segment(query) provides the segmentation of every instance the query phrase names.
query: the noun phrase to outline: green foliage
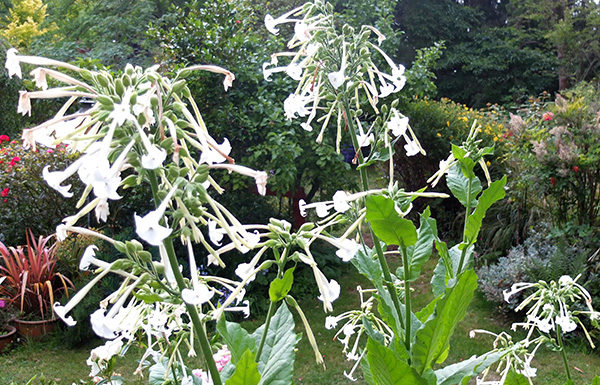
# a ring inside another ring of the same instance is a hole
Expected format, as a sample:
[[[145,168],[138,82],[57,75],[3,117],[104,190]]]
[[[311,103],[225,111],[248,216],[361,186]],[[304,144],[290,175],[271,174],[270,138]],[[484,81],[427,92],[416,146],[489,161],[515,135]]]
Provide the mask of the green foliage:
[[[599,209],[600,205],[600,192],[597,188],[600,176],[600,131],[597,123],[598,103],[600,95],[595,86],[588,84],[583,84],[556,97],[555,104],[533,100],[520,110],[519,116],[512,115],[508,139],[504,144],[509,172],[514,175],[511,182],[510,198],[520,204],[528,211],[534,210],[559,227],[564,227],[570,222],[579,225],[588,225],[594,227],[600,225]]]
[[[47,166],[53,171],[66,168],[77,156],[68,154],[63,146],[59,146],[55,149],[47,149],[40,146],[36,151],[23,149],[19,142],[2,140],[0,144],[0,188],[2,192],[0,202],[0,232],[3,236],[6,243],[16,245],[25,243],[25,229],[31,229],[36,234],[53,234],[56,227],[72,210],[75,205],[74,199],[66,200],[56,191],[49,186],[42,178],[42,170]],[[82,184],[73,181],[75,191],[83,191]]]
[[[0,37],[5,39],[15,48],[27,50],[35,38],[53,29],[53,25],[48,26],[43,24],[47,16],[47,5],[41,0],[15,0],[12,5],[6,18],[6,23],[0,30]]]

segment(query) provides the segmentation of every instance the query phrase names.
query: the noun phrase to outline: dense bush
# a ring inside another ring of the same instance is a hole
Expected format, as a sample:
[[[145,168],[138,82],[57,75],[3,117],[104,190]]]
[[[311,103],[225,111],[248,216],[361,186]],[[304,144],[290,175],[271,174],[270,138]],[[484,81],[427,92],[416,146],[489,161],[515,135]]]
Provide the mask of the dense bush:
[[[439,162],[446,159],[451,148],[451,143],[460,144],[462,140],[468,136],[471,127],[475,124],[480,127],[477,138],[481,140],[481,146],[492,146],[504,141],[505,128],[498,120],[498,114],[501,108],[495,105],[491,105],[484,109],[477,110],[444,98],[438,101],[427,98],[417,98],[408,103],[402,108],[405,115],[409,117],[411,126],[427,153],[426,157],[419,155],[408,158],[402,148],[396,148],[395,160],[400,166],[395,169],[396,177],[408,191],[413,191],[419,189],[426,185],[429,177],[439,170]],[[431,202],[434,215],[445,220],[440,220],[446,227],[439,229],[448,237],[453,238],[453,234],[459,233],[461,229],[453,228],[452,223],[462,215],[462,207],[455,199],[442,199]],[[488,164],[493,179],[502,173],[493,158]],[[445,186],[436,186],[438,190],[448,192]],[[496,148],[495,158],[499,158],[499,153]],[[480,178],[485,178],[482,172]],[[419,204],[418,199],[415,204]]]
[[[68,154],[63,144],[54,149],[39,147],[35,150],[24,149],[18,141],[10,139],[5,135],[0,137],[0,234],[6,244],[13,245],[25,244],[25,229],[31,229],[35,235],[46,235],[54,233],[57,225],[61,222],[63,218],[73,213],[77,198],[64,199],[58,192],[47,185],[42,176],[42,170],[47,166],[52,170],[63,169],[75,159],[77,155]],[[82,191],[82,185],[73,180],[73,190],[76,194]]]

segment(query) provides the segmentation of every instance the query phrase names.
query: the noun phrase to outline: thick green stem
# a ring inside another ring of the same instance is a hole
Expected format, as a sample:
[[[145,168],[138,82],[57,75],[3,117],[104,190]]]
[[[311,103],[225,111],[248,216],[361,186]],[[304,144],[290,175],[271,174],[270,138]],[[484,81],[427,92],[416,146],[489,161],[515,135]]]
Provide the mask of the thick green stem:
[[[462,249],[461,256],[457,271],[457,276],[461,274],[466,254],[468,247],[467,248],[468,241],[466,238],[466,234],[468,219],[471,213],[471,206],[472,196],[471,198],[472,190],[472,178],[468,178],[467,199],[466,205],[465,220],[463,232],[463,242],[466,246]]]
[[[194,328],[197,339],[199,343],[207,365],[207,367],[214,385],[223,385],[218,370],[212,354],[209,341],[196,307],[193,305],[185,304]],[[172,238],[166,238],[163,242],[169,261],[172,270],[177,284],[180,291],[186,288],[182,273],[179,269],[179,265],[175,253]],[[147,171],[156,207],[160,204],[158,196],[158,182],[156,178],[156,174],[152,171]]]
[[[409,280],[410,276],[410,272],[408,260],[407,248],[403,245],[401,246],[403,262],[404,278],[404,286],[405,308],[406,321],[405,322],[405,344],[406,348],[410,353],[411,335],[411,314],[412,316],[411,307],[410,284]]]
[[[275,311],[275,302],[271,301],[270,302],[270,303],[264,328],[260,343],[257,351],[255,360],[258,364],[266,339],[271,320]]]
[[[561,353],[563,360],[568,381],[572,381],[571,375],[566,354],[562,340],[561,333],[562,335],[562,330],[560,326],[556,324],[557,328],[557,340],[558,344],[560,347]]]
[[[379,240],[369,225],[369,227],[372,237],[380,266],[382,270],[386,287],[390,295],[402,327],[403,329],[405,327],[401,309],[400,302],[396,289],[393,283],[389,267],[386,260]],[[345,113],[350,134],[354,147],[357,152],[357,159],[359,164],[363,163],[363,158],[356,134],[356,129],[348,108],[349,104],[346,97],[343,104],[343,109]],[[363,191],[369,191],[369,186],[368,177],[366,168],[359,169]]]

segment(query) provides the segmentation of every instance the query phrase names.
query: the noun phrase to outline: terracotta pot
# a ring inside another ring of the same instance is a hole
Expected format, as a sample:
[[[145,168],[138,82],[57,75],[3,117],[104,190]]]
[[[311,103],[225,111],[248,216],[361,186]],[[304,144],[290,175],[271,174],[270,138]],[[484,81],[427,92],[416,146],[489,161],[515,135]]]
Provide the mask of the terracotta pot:
[[[27,321],[16,319],[13,321],[16,328],[19,334],[24,337],[29,337],[34,340],[38,340],[42,338],[47,334],[51,332],[56,327],[58,320],[57,318],[47,320]]]
[[[3,327],[3,329],[7,333],[0,335],[0,353],[2,353],[8,350],[11,344],[14,340],[16,337],[16,333],[17,331],[15,327],[8,325],[7,325]]]

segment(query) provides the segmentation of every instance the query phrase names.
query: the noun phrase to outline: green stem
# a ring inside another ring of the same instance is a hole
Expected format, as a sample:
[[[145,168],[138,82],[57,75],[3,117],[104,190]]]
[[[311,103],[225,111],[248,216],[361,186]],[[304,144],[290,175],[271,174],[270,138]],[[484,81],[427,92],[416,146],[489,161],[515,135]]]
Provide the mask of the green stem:
[[[270,303],[265,324],[265,325],[259,346],[256,355],[255,362],[259,362],[266,339],[267,334],[269,326],[270,326],[270,322],[275,311],[275,302],[271,301],[270,302]]]
[[[411,307],[410,284],[409,280],[410,274],[408,260],[408,256],[406,246],[403,245],[401,246],[403,262],[404,278],[404,286],[405,308],[406,321],[405,322],[405,344],[406,348],[410,353],[411,333],[411,314],[412,316]]]
[[[572,381],[571,375],[566,354],[562,340],[561,336],[562,332],[561,328],[558,324],[557,327],[557,340],[558,344],[560,347],[561,353],[563,360],[568,381]]]
[[[463,243],[465,246],[461,252],[461,256],[457,271],[457,276],[461,274],[466,254],[468,247],[467,248],[468,241],[466,238],[466,234],[468,219],[471,213],[471,206],[472,196],[471,198],[472,190],[472,178],[468,178],[467,200],[466,205],[466,209],[464,226],[463,233]]]
[[[393,283],[389,267],[386,260],[379,240],[369,225],[368,226],[371,233],[377,255],[378,261],[382,270],[386,287],[388,290],[397,313],[397,317],[400,321],[402,329],[405,327],[401,309],[400,301],[395,287]],[[345,111],[347,120],[348,128],[354,147],[358,155],[357,160],[360,165],[364,161],[356,135],[356,127],[355,127],[349,112],[349,104],[346,96],[343,103],[343,110]],[[363,191],[369,191],[369,186],[368,177],[366,168],[359,169]]]
[[[214,385],[222,385],[218,369],[212,355],[209,341],[196,307],[193,305],[186,304],[186,308],[192,322],[195,331],[196,337],[199,343],[207,365],[207,367]],[[172,238],[169,237],[163,241],[164,246],[177,284],[180,291],[186,288],[182,273],[179,269],[179,265],[176,257]],[[158,183],[155,172],[149,170],[148,175],[156,207],[160,204],[158,196]]]

